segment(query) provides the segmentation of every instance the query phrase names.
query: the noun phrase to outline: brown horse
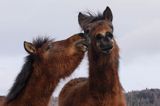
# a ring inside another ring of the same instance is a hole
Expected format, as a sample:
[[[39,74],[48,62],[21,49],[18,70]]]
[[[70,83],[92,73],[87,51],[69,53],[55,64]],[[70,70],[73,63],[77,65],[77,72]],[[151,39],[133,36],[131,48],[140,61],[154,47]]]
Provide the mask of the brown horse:
[[[126,106],[125,99],[122,88],[120,83],[118,74],[119,60],[119,50],[118,45],[117,45],[113,35],[113,29],[112,20],[113,18],[112,13],[109,7],[108,6],[102,14],[97,15],[99,16],[95,16],[89,13],[88,15],[86,14],[79,13],[78,20],[79,18],[79,23],[81,27],[89,38],[90,42],[88,49],[89,65],[89,78],[78,78],[70,81],[62,90],[59,97],[59,106]]]
[[[33,43],[25,42],[24,41],[24,46],[25,50],[30,54],[26,57],[26,60],[21,71],[17,77],[15,82],[7,96],[6,95],[5,101],[3,106],[47,106],[49,102],[51,95],[60,79],[60,78],[64,78],[72,73],[80,63],[83,58],[85,52],[86,46],[82,43],[85,43],[84,34],[76,34],[65,40],[59,41],[54,41],[47,38],[39,38],[33,41]]]

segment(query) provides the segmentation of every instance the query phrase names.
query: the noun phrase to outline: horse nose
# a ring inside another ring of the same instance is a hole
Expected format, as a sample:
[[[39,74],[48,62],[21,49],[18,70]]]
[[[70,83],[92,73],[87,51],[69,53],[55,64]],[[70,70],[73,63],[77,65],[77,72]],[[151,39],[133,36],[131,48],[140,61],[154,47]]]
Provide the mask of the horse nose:
[[[80,33],[78,34],[82,39],[80,43],[84,45],[84,47],[85,45],[87,49],[89,44],[89,43],[87,35],[84,33]]]
[[[89,41],[89,37],[88,34],[84,33],[79,33],[78,35],[82,38],[87,40],[88,41]]]
[[[83,33],[78,33],[79,36],[83,38],[85,38],[85,34]]]
[[[105,36],[106,43],[107,42],[112,42],[113,40],[113,34],[109,32],[107,32]]]

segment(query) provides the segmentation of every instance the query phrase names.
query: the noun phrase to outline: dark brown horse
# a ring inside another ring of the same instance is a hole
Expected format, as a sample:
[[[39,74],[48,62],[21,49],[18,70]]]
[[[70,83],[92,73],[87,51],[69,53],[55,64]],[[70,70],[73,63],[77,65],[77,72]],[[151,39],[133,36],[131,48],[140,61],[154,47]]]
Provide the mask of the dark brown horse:
[[[119,60],[119,50],[118,45],[117,45],[113,35],[113,29],[112,20],[113,18],[112,13],[109,7],[107,7],[103,13],[104,14],[99,14],[95,16],[89,13],[90,14],[85,14],[79,13],[78,20],[79,18],[79,23],[81,27],[89,38],[90,42],[88,50],[89,64],[89,78],[78,78],[70,81],[62,90],[59,97],[59,106],[126,106],[125,99],[122,88],[120,83],[118,74]]]
[[[82,43],[85,43],[84,36],[83,34],[76,34],[65,40],[59,41],[54,41],[47,38],[39,38],[33,41],[33,43],[25,42],[24,41],[24,46],[25,50],[30,54],[26,57],[26,60],[21,71],[17,77],[15,82],[7,96],[6,95],[5,101],[3,106],[47,106],[49,102],[51,95],[60,79],[69,76],[76,68],[80,63],[83,58],[85,52],[86,46]]]

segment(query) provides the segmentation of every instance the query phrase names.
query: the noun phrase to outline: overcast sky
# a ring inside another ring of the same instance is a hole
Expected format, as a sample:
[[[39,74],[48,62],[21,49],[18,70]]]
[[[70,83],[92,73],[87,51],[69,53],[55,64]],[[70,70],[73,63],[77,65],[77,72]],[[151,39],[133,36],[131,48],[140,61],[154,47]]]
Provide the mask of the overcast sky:
[[[137,90],[148,88],[160,88],[160,29],[160,0],[120,0],[122,1],[116,0],[63,0],[13,0],[15,1],[7,0],[0,0],[0,66],[0,95],[6,95],[10,87],[11,87],[16,76],[19,72],[24,62],[24,57],[27,55],[23,47],[23,40],[32,41],[32,39],[38,36],[49,36],[52,38],[56,38],[56,40],[61,40],[81,31],[78,23],[77,18],[78,12],[83,11],[103,12],[103,11],[108,5],[112,10],[114,18],[113,22],[114,26],[114,33],[121,50],[120,53],[120,72],[119,72],[122,85],[126,91]],[[69,80],[72,78],[79,77],[88,76],[88,69],[87,56],[71,77],[65,80]],[[61,88],[64,83],[62,80],[54,94],[56,97]]]

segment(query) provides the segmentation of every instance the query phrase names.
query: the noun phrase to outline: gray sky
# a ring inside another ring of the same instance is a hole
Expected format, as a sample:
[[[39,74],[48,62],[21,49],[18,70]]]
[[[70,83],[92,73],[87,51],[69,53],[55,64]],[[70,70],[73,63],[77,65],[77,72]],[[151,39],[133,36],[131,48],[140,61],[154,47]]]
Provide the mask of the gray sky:
[[[8,91],[12,84],[17,74],[20,70],[24,62],[24,58],[26,55],[25,51],[23,48],[23,41],[25,40],[30,41],[34,38],[39,35],[45,36],[49,36],[52,38],[56,38],[56,40],[60,40],[70,36],[75,33],[81,32],[78,24],[77,17],[79,11],[84,11],[89,10],[95,12],[95,13],[99,11],[101,12],[105,9],[107,5],[111,8],[113,13],[114,19],[113,24],[114,22],[115,36],[116,38],[121,50],[120,55],[121,55],[120,74],[121,82],[126,91],[137,90],[148,88],[160,88],[160,77],[159,79],[160,71],[160,67],[158,67],[160,63],[160,29],[159,31],[160,23],[160,0],[131,0],[133,1],[125,0],[109,0],[111,1],[103,0],[50,0],[29,0],[25,1],[21,0],[16,0],[12,1],[8,0],[0,0],[0,49],[0,95],[5,95]],[[87,58],[85,58],[82,63],[73,74],[70,78],[65,79],[69,80],[72,78],[84,76],[88,76],[88,68]],[[62,80],[54,95],[57,96],[58,92],[64,83]]]

